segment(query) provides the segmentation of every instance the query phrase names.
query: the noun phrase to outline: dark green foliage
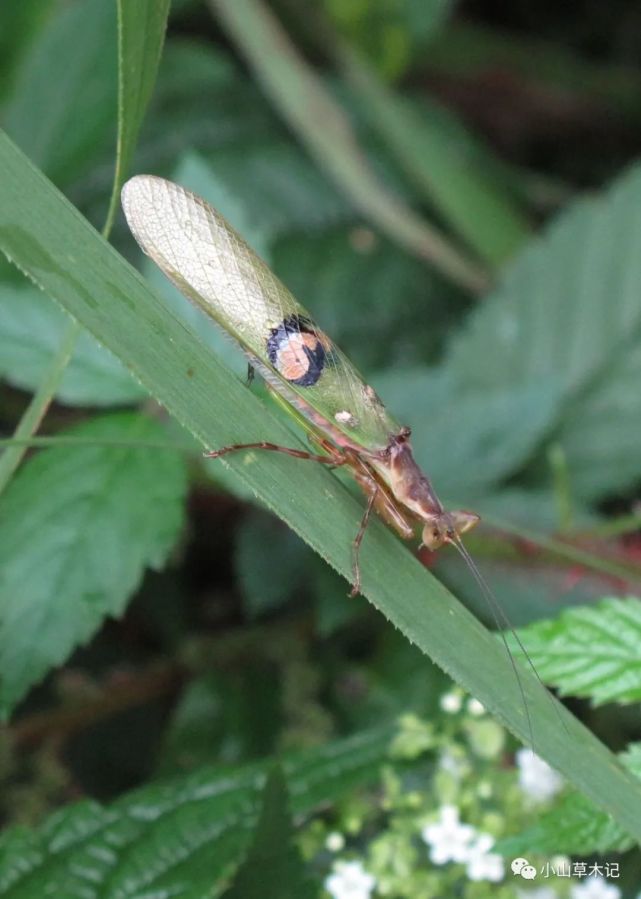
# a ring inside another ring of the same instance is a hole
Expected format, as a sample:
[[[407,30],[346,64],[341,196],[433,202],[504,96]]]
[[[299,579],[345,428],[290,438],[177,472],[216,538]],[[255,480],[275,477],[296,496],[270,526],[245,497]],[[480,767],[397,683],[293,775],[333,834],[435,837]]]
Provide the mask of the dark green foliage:
[[[127,889],[131,895],[142,896],[149,890],[168,891],[179,897],[217,896],[251,845],[253,830],[262,813],[283,823],[282,792],[275,792],[273,781],[266,801],[262,795],[270,764],[223,771],[204,766],[193,774],[143,788],[106,807],[94,802],[77,803],[52,816],[35,832],[19,828],[6,831],[0,842],[0,894],[15,899],[28,899],[46,894],[71,896],[79,894],[91,899],[106,895],[107,890]],[[389,741],[390,732],[380,730],[284,760],[283,768],[292,796],[292,809],[297,815],[309,813],[318,804],[339,798],[343,793],[375,778]],[[259,853],[266,849],[257,836],[254,852]]]
[[[101,0],[89,0],[60,9],[35,39],[15,79],[15,88],[7,106],[4,120],[8,131],[35,163],[43,169],[57,184],[67,185],[88,169],[109,143],[114,149],[117,83],[117,73],[113,62],[117,52],[116,23],[113,7]]]
[[[456,337],[445,364],[465,386],[479,397],[501,388],[555,389],[563,394],[563,414],[549,422],[567,457],[572,489],[579,497],[595,499],[631,485],[641,477],[640,456],[629,450],[638,443],[638,372],[641,319],[637,265],[641,248],[640,212],[641,172],[635,165],[599,197],[577,201],[514,261],[496,292],[474,312],[461,334]]]
[[[279,767],[275,766],[268,772],[262,796],[262,806],[251,843],[244,862],[236,873],[231,888],[224,893],[224,899],[313,899],[317,894],[317,886],[312,883],[296,848],[292,845],[293,829],[288,804],[287,784]]]

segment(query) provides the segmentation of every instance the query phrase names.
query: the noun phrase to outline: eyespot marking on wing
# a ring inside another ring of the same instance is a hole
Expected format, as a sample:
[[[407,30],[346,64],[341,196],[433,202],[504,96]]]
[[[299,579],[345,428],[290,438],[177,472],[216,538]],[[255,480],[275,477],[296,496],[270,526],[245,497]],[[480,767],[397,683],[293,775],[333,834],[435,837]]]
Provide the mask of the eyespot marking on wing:
[[[327,338],[315,328],[311,320],[299,315],[289,315],[276,327],[270,329],[270,335],[267,340],[267,355],[274,368],[289,382],[297,386],[310,387],[317,383],[328,361],[328,350],[331,346]]]

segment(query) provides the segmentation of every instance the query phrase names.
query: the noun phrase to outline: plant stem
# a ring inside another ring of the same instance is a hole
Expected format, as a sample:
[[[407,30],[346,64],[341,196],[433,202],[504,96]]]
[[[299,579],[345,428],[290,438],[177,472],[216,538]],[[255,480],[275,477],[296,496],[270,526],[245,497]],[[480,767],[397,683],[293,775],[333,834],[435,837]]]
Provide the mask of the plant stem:
[[[12,438],[0,441],[0,446],[4,445],[7,447],[0,457],[0,494],[3,492],[32,442],[34,433],[43,419],[60,383],[72,354],[81,327],[76,321],[70,319],[59,348],[44,378],[19,421]]]

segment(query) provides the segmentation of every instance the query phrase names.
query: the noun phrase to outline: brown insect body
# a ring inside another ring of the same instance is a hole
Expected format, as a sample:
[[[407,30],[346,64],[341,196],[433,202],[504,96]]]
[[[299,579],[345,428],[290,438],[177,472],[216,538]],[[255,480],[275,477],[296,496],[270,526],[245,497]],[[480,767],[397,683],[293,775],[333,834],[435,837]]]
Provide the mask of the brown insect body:
[[[374,467],[387,484],[394,499],[412,520],[423,524],[422,543],[433,551],[448,542],[454,542],[480,520],[477,514],[461,510],[453,511],[446,511],[435,493],[430,481],[415,461],[409,440],[410,434],[409,428],[403,428],[390,442],[383,455],[381,461],[373,460]]]
[[[410,429],[404,426],[381,451],[365,452],[361,447],[337,446],[330,438],[309,431],[310,441],[323,451],[322,455],[280,446],[266,442],[232,445],[206,454],[213,459],[231,452],[244,449],[259,449],[278,452],[336,467],[346,466],[369,499],[353,546],[353,576],[352,595],[359,594],[361,585],[359,559],[360,547],[373,510],[404,539],[412,539],[418,524],[423,524],[421,544],[434,551],[447,542],[460,545],[460,536],[478,523],[480,517],[474,513],[462,510],[450,511],[444,509],[429,480],[415,461],[410,442]]]

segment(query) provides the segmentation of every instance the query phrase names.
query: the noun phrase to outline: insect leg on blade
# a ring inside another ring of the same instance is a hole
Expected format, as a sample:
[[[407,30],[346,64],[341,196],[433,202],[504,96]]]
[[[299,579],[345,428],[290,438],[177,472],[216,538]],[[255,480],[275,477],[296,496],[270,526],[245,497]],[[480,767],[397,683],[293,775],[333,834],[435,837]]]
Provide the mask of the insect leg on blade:
[[[372,511],[374,508],[379,489],[375,480],[371,480],[371,487],[367,489],[369,493],[365,510],[362,517],[359,529],[352,545],[352,561],[353,581],[349,596],[355,597],[361,592],[361,583],[359,559],[359,554],[362,541],[369,522]]]
[[[256,449],[282,453],[296,458],[308,460],[331,466],[338,466],[346,464],[347,460],[345,456],[337,450],[330,456],[325,456],[282,446],[267,442],[260,442],[228,445],[217,450],[206,452],[204,457],[215,459],[236,451]]]
[[[282,446],[265,441],[242,444],[232,444],[204,454],[205,458],[215,459],[236,451],[257,449],[280,453],[296,458],[320,463],[332,467],[348,466],[354,478],[366,494],[367,502],[357,533],[352,545],[352,586],[349,594],[356,597],[361,591],[361,580],[359,558],[360,549],[371,515],[374,510],[405,539],[410,539],[414,534],[414,528],[408,521],[383,484],[379,482],[375,474],[356,453],[340,450],[329,441],[310,431],[308,435],[311,443],[325,451],[324,455]]]
[[[404,539],[411,539],[414,535],[414,526],[408,522],[407,518],[389,493],[384,484],[378,480],[374,471],[356,453],[350,453],[348,457],[351,473],[367,497],[367,503],[356,538],[353,543],[353,583],[350,595],[355,596],[360,593],[361,587],[359,556],[361,545],[373,510]]]

